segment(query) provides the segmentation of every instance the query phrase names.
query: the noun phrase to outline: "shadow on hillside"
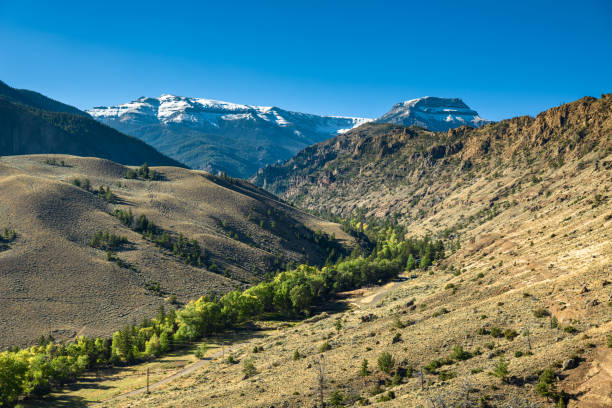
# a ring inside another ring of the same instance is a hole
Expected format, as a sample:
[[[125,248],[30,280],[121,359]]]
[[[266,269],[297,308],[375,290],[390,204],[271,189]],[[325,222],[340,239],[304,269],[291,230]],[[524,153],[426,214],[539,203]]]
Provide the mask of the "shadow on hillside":
[[[69,408],[86,407],[87,405],[86,400],[80,396],[70,395],[58,395],[56,396],[49,397],[42,399],[34,399],[24,400],[20,406],[24,408],[41,408],[52,407]]]

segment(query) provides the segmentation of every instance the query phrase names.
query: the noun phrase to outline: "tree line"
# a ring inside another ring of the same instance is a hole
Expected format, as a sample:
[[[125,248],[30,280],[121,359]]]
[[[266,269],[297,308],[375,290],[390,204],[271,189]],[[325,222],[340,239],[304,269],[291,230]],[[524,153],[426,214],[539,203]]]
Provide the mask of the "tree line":
[[[239,326],[251,320],[274,316],[293,317],[309,316],[314,308],[333,298],[336,293],[373,283],[379,283],[394,277],[411,265],[411,259],[421,259],[420,264],[413,263],[411,268],[427,267],[429,263],[444,256],[444,247],[441,241],[433,241],[427,238],[406,240],[402,231],[390,226],[370,226],[370,232],[377,243],[368,254],[361,248],[357,248],[349,255],[339,258],[335,263],[320,267],[304,264],[278,274],[271,279],[244,290],[235,290],[220,297],[208,295],[190,302],[182,309],[165,311],[162,306],[154,318],[146,319],[139,325],[129,325],[115,332],[111,339],[78,337],[75,342],[67,344],[57,344],[49,339],[42,338],[37,345],[22,349],[14,349],[0,353],[0,406],[8,406],[23,396],[37,397],[76,379],[85,370],[100,367],[130,364],[142,359],[160,355],[206,336]],[[127,226],[144,231],[152,231],[154,227],[142,216],[135,220],[131,213],[122,212],[116,214]],[[431,260],[424,263],[423,259]]]

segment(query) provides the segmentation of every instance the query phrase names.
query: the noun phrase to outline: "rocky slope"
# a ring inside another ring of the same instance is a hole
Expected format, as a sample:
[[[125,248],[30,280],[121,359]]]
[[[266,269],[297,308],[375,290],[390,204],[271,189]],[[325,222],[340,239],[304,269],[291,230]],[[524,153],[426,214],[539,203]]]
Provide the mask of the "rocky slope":
[[[281,268],[288,263],[323,263],[334,245],[312,231],[322,230],[341,239],[350,239],[336,224],[323,221],[282,203],[266,192],[242,181],[219,178],[202,172],[173,167],[155,167],[156,177],[133,176],[125,178],[129,168],[108,160],[61,155],[33,155],[0,157],[0,234],[7,228],[17,233],[7,244],[0,235],[0,335],[0,347],[29,343],[42,334],[51,334],[58,340],[72,338],[76,335],[107,335],[125,324],[152,316],[160,304],[168,304],[174,297],[180,303],[207,293],[219,293],[263,279],[264,273]],[[92,238],[100,231],[125,237],[127,241],[109,254],[102,249],[91,247]],[[136,222],[143,214],[156,225],[155,235],[147,238],[136,230]],[[188,258],[172,249],[182,233],[184,253],[193,252],[192,240],[197,240],[202,259]],[[118,210],[131,211],[135,220],[129,227],[113,214]],[[156,244],[154,240],[168,235],[173,242],[165,247]]]
[[[580,160],[586,153],[597,151],[605,157],[612,142],[610,136],[612,96],[604,95],[601,99],[587,98],[543,112],[536,117],[519,117],[484,126],[477,129],[462,127],[442,133],[429,132],[418,128],[387,124],[368,124],[338,137],[305,149],[293,158],[282,164],[266,167],[253,178],[254,183],[304,208],[331,214],[346,216],[358,209],[368,215],[397,217],[405,223],[410,223],[435,212],[437,207],[456,191],[464,190],[481,177],[496,178],[511,171],[517,178],[510,189],[539,178],[539,174],[560,167],[565,163]],[[501,189],[499,195],[492,203],[500,200],[509,192]]]
[[[193,168],[214,171],[223,171],[233,176],[248,177],[265,165],[289,158],[306,146],[322,141],[368,121],[370,119],[314,115],[287,111],[279,108],[244,105],[206,99],[176,96],[167,94],[156,98],[141,98],[126,104],[108,107],[95,107],[87,112],[101,122],[121,131],[137,137],[161,151]]]

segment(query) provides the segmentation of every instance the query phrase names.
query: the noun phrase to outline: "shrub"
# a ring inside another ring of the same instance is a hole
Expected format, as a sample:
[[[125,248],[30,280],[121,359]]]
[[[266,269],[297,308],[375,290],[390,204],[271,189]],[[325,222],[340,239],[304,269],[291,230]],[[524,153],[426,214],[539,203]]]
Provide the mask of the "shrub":
[[[518,336],[518,334],[516,330],[512,329],[506,329],[504,332],[504,337],[508,340],[512,341],[514,338]]]
[[[550,313],[547,309],[543,308],[538,308],[533,311],[535,317],[540,318],[546,317],[550,315]]]
[[[333,407],[343,406],[343,400],[344,402],[345,397],[340,390],[336,389],[330,393],[329,400],[329,405]]]
[[[329,342],[325,342],[320,346],[319,351],[320,352],[322,353],[328,351],[332,349],[331,344],[330,346]]]
[[[446,381],[456,377],[457,376],[456,372],[450,371],[441,370],[438,375],[438,379],[441,381]]]
[[[116,235],[107,231],[99,231],[92,239],[90,242],[90,246],[94,248],[110,251],[119,249],[128,242],[126,237]]]
[[[492,337],[499,338],[503,337],[504,334],[503,333],[501,328],[497,327],[493,327],[490,329],[490,333]]]
[[[445,314],[449,313],[449,312],[446,308],[442,308],[437,311],[433,313],[432,317],[437,317],[442,315]]]
[[[500,356],[500,358],[496,364],[494,365],[494,369],[492,374],[500,379],[505,382],[507,380],[508,374],[508,364],[505,360],[503,356]]]
[[[381,396],[376,400],[379,402],[383,402],[390,401],[394,399],[395,399],[395,393],[392,391],[388,391],[387,393]]]
[[[302,358],[303,357],[300,353],[299,350],[296,349],[294,352],[293,356],[293,360],[296,361]]]
[[[544,396],[548,398],[553,398],[557,396],[556,387],[556,383],[557,379],[555,371],[551,368],[547,368],[547,369],[543,371],[538,380],[536,387],[536,391],[539,395]]]
[[[203,343],[199,345],[198,346],[195,353],[195,357],[199,359],[205,358],[204,357],[208,349],[208,348],[207,344]]]
[[[570,334],[574,334],[578,332],[578,331],[579,330],[572,326],[567,326],[563,328],[563,331]]]
[[[608,348],[612,348],[612,335],[606,335],[606,344]]]
[[[367,359],[363,359],[361,366],[360,372],[360,376],[364,377],[369,375],[368,362],[368,360]]]
[[[242,368],[244,375],[244,379],[250,378],[251,377],[257,374],[257,371],[251,359],[245,359],[243,362],[243,368]]]
[[[387,352],[383,352],[379,357],[377,363],[378,361],[378,366],[381,371],[386,373],[389,374],[393,369],[395,365],[395,361],[391,354]]]
[[[454,347],[450,357],[451,358],[458,361],[467,360],[473,357],[473,354],[464,350],[461,345],[458,345]]]

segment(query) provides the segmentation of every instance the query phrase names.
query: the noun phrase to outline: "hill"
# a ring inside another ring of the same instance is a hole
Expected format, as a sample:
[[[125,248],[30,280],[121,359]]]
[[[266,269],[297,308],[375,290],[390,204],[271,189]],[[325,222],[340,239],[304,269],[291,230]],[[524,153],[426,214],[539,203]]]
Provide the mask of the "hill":
[[[535,117],[518,117],[476,129],[464,127],[438,133],[417,128],[391,124],[367,124],[330,140],[307,148],[285,163],[269,166],[261,170],[252,178],[253,182],[303,208],[323,213],[347,216],[358,210],[366,216],[391,216],[410,226],[447,206],[458,211],[457,203],[447,201],[483,180],[500,185],[487,203],[464,204],[453,218],[460,214],[467,218],[480,206],[497,205],[513,191],[547,174],[557,173],[564,164],[577,162],[590,152],[598,151],[605,157],[611,144],[610,130],[612,97],[604,94],[601,99],[587,98],[546,111]],[[506,184],[501,179],[505,176],[513,179]]]
[[[145,163],[152,165],[180,166],[184,165],[163,155],[150,146],[136,138],[121,133],[92,119],[89,115],[72,107],[53,100],[35,92],[10,88],[4,82],[0,84],[0,155],[43,154],[69,154],[104,158],[128,165],[138,165]]]
[[[0,230],[15,231],[0,239],[0,307],[5,311],[0,318],[0,346],[30,343],[42,334],[51,334],[58,340],[72,338],[76,335],[107,335],[122,325],[153,315],[160,304],[179,303],[207,294],[225,292],[263,279],[265,274],[293,263],[324,263],[333,248],[339,255],[343,248],[320,230],[349,242],[350,238],[335,224],[317,219],[279,201],[271,195],[243,181],[219,178],[202,172],[173,167],[131,169],[108,160],[61,155],[31,155],[0,158],[0,196],[11,199],[0,200]]]
[[[193,168],[215,172],[222,171],[232,176],[245,178],[251,176],[262,166],[290,158],[302,148],[327,139],[371,119],[315,115],[288,111],[275,107],[252,106],[199,98],[184,97],[166,94],[156,98],[143,97],[131,102],[115,106],[93,108],[87,112],[101,122],[118,130],[137,137],[171,157],[184,163]]]
[[[49,98],[37,92],[24,89],[16,89],[9,86],[0,80],[0,96],[7,100],[34,108],[51,112],[66,113],[88,117],[88,114],[74,107]]]

